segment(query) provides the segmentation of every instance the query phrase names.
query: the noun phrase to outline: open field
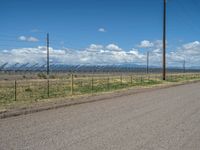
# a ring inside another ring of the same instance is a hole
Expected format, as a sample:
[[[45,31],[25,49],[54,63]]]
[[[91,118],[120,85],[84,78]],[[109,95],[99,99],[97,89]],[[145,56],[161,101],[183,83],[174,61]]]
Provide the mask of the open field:
[[[136,87],[143,87],[156,85],[161,84],[169,84],[173,83],[186,81],[191,80],[200,80],[200,74],[196,73],[189,73],[185,74],[168,74],[167,81],[162,81],[162,78],[160,74],[100,74],[69,74],[57,76],[55,75],[48,79],[34,79],[2,80],[0,82],[0,108],[4,108],[18,104],[27,104],[36,102],[42,100],[51,98],[55,98],[68,97],[87,94],[93,94],[103,92],[110,92],[116,90],[127,88]]]

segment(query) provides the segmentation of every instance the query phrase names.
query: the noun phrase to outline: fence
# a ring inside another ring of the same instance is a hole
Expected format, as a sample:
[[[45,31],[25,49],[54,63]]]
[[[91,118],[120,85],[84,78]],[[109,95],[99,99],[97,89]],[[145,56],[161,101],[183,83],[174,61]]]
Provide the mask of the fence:
[[[105,92],[118,89],[137,86],[142,86],[159,84],[163,82],[161,78],[162,78],[160,74],[142,75],[134,75],[128,74],[122,75],[91,75],[79,76],[75,74],[71,74],[71,76],[69,77],[58,79],[34,79],[22,80],[4,81],[0,81],[0,104],[5,104],[17,101],[22,101],[26,102],[33,101],[37,101],[43,99],[52,98],[65,97],[77,95],[90,94],[101,92]],[[174,74],[168,75],[167,82],[175,82],[184,80],[195,79],[199,79],[199,74]]]

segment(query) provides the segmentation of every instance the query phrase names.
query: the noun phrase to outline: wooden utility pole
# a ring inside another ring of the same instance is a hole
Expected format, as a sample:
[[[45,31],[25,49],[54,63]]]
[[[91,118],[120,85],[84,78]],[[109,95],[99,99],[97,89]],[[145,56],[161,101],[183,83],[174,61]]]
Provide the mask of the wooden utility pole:
[[[163,80],[166,80],[166,0],[164,0],[164,4],[163,19]]]

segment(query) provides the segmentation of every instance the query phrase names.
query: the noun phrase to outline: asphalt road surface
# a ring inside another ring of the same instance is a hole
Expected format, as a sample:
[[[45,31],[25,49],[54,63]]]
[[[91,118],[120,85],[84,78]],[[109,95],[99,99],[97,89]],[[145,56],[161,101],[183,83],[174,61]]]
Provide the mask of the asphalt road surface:
[[[97,102],[72,106],[53,110],[45,111],[27,115],[9,118],[0,120],[0,150],[200,150],[200,83],[196,83],[148,92],[115,98]]]

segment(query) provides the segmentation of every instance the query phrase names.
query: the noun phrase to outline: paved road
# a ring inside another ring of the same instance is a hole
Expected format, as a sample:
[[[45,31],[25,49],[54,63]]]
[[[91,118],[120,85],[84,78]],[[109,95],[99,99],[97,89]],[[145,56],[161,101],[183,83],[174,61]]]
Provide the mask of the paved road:
[[[0,120],[0,150],[85,150],[200,150],[200,83],[196,83],[194,84],[184,85],[176,87],[172,87],[167,89],[162,89],[154,91],[102,101],[52,110]]]

